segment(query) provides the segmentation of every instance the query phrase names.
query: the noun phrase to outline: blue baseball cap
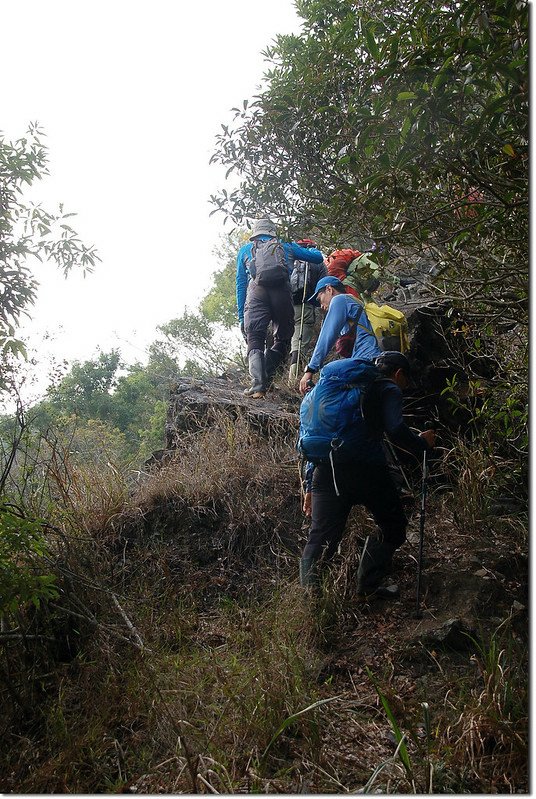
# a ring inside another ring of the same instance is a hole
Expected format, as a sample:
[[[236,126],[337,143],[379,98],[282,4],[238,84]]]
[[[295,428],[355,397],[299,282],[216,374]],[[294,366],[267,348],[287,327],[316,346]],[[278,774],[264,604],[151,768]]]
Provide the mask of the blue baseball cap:
[[[314,293],[311,297],[307,299],[307,302],[318,305],[319,304],[317,298],[318,293],[328,286],[332,286],[333,287],[340,292],[346,293],[346,289],[343,283],[337,278],[333,276],[328,275],[320,279],[317,284]]]

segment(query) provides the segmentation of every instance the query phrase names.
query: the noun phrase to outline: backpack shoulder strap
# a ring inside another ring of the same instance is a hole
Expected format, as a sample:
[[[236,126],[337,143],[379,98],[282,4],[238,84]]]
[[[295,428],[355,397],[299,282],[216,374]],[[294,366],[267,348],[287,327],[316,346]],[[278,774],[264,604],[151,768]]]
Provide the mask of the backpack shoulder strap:
[[[249,256],[246,260],[246,266],[251,277],[254,278],[254,273],[253,275],[255,259],[257,250],[257,240],[253,240]],[[253,266],[253,271],[251,270]]]
[[[386,384],[392,382],[389,378],[378,376],[363,390],[361,397],[361,412],[367,426],[372,434],[376,437],[380,437],[383,433],[383,423],[381,397],[386,386]]]
[[[370,332],[369,328],[364,325],[359,323],[359,321],[362,317],[364,312],[365,313],[366,313],[366,309],[362,303],[357,303],[361,306],[361,310],[359,314],[356,318],[357,319],[352,320],[353,324],[352,326],[359,327],[365,330],[369,333],[371,333]]]

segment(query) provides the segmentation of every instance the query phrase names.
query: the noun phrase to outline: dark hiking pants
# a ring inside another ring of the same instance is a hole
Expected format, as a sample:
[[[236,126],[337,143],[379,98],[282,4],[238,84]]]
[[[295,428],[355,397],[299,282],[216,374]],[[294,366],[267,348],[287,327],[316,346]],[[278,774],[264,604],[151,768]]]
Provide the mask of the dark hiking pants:
[[[247,347],[248,353],[252,350],[265,350],[268,326],[272,321],[273,337],[272,350],[280,354],[280,361],[287,356],[290,349],[290,344],[294,330],[294,310],[290,285],[288,280],[277,286],[269,287],[259,285],[252,279],[248,285],[244,313],[244,325],[247,338]]]
[[[399,495],[386,464],[354,463],[335,464],[335,475],[339,496],[336,494],[332,469],[329,463],[316,466],[313,477],[312,494],[312,522],[307,543],[302,554],[303,558],[319,558],[322,554],[328,559],[334,555],[343,536],[345,526],[351,509],[355,504],[363,505],[372,515],[380,530],[381,536],[384,541],[398,547],[405,541],[407,520]]]

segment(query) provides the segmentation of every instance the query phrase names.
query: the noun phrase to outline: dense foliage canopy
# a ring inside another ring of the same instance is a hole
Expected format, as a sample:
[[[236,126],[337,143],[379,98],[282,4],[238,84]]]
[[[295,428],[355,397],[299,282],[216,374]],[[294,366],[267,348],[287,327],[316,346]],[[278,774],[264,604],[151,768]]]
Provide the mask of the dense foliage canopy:
[[[238,225],[261,214],[271,214],[289,234],[316,229],[335,244],[351,244],[362,237],[412,250],[430,255],[449,279],[449,290],[456,296],[485,302],[485,313],[504,314],[513,322],[527,319],[528,227],[528,4],[517,0],[494,0],[484,5],[473,0],[452,0],[439,4],[430,0],[405,0],[388,9],[376,0],[359,3],[349,1],[297,0],[296,6],[303,21],[301,35],[279,36],[265,54],[270,67],[259,95],[235,111],[232,123],[223,125],[212,160],[227,167],[234,183],[211,198],[214,206]]]

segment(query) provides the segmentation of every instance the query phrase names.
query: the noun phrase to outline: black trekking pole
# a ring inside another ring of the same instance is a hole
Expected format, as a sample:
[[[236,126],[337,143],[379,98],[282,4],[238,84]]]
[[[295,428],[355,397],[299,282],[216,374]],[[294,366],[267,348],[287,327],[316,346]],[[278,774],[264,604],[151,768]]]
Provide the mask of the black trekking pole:
[[[422,618],[422,612],[420,608],[421,586],[423,559],[424,542],[425,520],[426,502],[428,482],[428,475],[427,448],[423,452],[421,495],[420,532],[418,563],[417,586],[415,618]],[[433,430],[435,427],[433,423],[427,422],[425,425],[425,430]]]

